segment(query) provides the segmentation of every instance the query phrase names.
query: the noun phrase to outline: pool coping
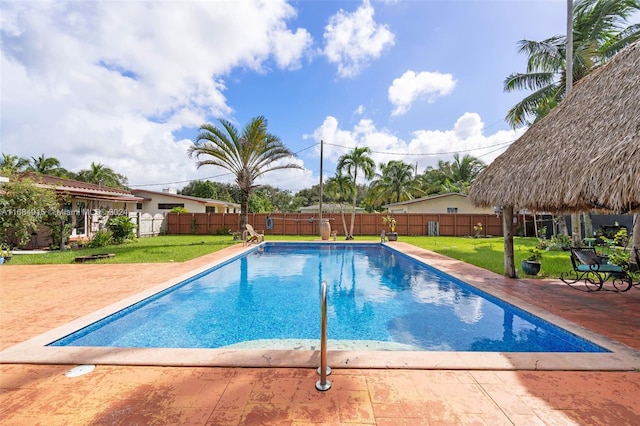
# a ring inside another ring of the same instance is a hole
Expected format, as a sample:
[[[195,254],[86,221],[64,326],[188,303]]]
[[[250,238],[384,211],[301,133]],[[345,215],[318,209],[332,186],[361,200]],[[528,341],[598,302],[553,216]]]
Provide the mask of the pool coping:
[[[397,351],[333,350],[329,347],[327,360],[331,368],[388,368],[489,370],[539,370],[624,371],[640,369],[640,352],[509,295],[487,282],[487,271],[406,243],[393,242],[385,244],[411,258],[434,267],[462,281],[611,351],[610,353],[541,353]],[[260,246],[253,245],[240,248],[236,246],[221,251],[222,256],[217,260],[82,317],[11,347],[0,352],[0,363],[59,364],[95,364],[128,365],[240,367],[317,367],[320,362],[320,351],[314,350],[215,349],[116,348],[108,347],[55,347],[46,345],[94,322],[219,264],[230,260]],[[378,244],[374,241],[362,241],[363,244]],[[475,269],[480,273],[476,275],[467,271]],[[334,244],[342,242],[329,241]]]

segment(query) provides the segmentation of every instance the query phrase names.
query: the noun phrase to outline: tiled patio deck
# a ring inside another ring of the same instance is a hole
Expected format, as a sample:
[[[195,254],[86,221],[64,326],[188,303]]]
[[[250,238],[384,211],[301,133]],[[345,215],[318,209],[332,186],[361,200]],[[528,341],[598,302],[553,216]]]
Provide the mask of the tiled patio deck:
[[[320,424],[378,424],[382,425],[463,424],[634,425],[640,423],[640,373],[636,371],[508,371],[484,369],[465,370],[375,369],[334,368],[331,391],[319,392],[313,387],[318,377],[311,368],[243,368],[98,365],[92,373],[69,379],[63,375],[73,365],[1,364],[0,369],[0,425],[91,425],[176,424],[195,425],[280,424],[285,425]],[[3,265],[0,269],[0,351],[14,345],[220,258],[219,252],[186,263],[133,265],[53,265],[31,266]],[[431,261],[441,263],[469,282],[494,286],[498,291],[549,312],[636,350],[640,350],[640,292],[637,287],[626,293],[584,293],[571,289],[557,281],[509,280],[459,262],[405,247],[416,256],[429,256]]]

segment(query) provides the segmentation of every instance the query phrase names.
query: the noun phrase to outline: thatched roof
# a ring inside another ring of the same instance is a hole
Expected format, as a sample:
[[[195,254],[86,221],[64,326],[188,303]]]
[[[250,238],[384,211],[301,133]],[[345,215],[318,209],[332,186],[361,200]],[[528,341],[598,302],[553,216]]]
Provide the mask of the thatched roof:
[[[534,124],[514,143],[479,175],[472,185],[469,197],[478,206],[511,206],[539,211],[554,211],[558,212],[583,211],[601,208],[621,213],[640,210],[640,40],[624,49],[604,65],[581,80],[574,86],[569,96],[540,121]]]

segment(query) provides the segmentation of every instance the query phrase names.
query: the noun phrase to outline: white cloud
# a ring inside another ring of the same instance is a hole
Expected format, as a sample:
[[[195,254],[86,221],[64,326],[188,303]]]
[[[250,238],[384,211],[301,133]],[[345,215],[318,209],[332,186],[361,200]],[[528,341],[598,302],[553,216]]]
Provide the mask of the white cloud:
[[[405,141],[385,129],[378,129],[371,120],[363,118],[351,129],[341,129],[336,117],[326,117],[322,125],[313,132],[313,140],[325,142],[324,151],[325,166],[329,176],[333,174],[338,158],[356,147],[369,147],[373,152],[371,156],[377,164],[399,159],[410,164],[416,164],[421,174],[428,166],[436,167],[439,160],[452,161],[454,153],[459,152],[461,156],[468,154],[478,158],[488,164],[507,148],[509,144],[523,134],[526,129],[502,131],[489,135],[483,133],[484,124],[477,113],[465,113],[457,120],[452,129],[443,131],[422,129],[414,132],[410,141]]]
[[[409,70],[404,73],[401,77],[394,79],[391,85],[388,89],[388,99],[395,107],[391,115],[401,115],[407,112],[415,101],[421,98],[426,98],[428,102],[432,102],[439,96],[444,96],[452,92],[455,86],[456,82],[451,74],[444,74],[436,72],[416,72]]]
[[[213,175],[224,171],[195,170],[195,162],[186,155],[190,140],[176,140],[174,132],[201,124],[210,116],[228,116],[233,112],[224,95],[225,85],[223,78],[234,68],[243,67],[259,71],[272,64],[284,69],[296,69],[312,44],[311,35],[300,27],[294,32],[287,28],[286,22],[295,16],[295,10],[283,0],[248,0],[231,2],[2,2],[1,39],[1,130],[2,152],[29,157],[44,154],[58,158],[64,167],[75,172],[88,167],[92,161],[102,163],[127,176],[131,184],[171,182]]]
[[[353,77],[360,73],[362,69],[366,67],[371,59],[378,58],[386,48],[394,44],[394,34],[384,25],[377,24],[374,19],[374,9],[368,0],[364,0],[361,6],[352,14],[341,10],[331,18],[325,29],[324,37],[325,43],[324,53],[331,63],[336,63],[338,67],[338,76],[343,77]]]
[[[312,44],[312,36],[304,29],[298,28],[295,33],[289,31],[285,28],[281,28],[271,38],[275,60],[279,67],[285,69],[299,69],[301,66],[300,60],[304,53],[308,51]]]

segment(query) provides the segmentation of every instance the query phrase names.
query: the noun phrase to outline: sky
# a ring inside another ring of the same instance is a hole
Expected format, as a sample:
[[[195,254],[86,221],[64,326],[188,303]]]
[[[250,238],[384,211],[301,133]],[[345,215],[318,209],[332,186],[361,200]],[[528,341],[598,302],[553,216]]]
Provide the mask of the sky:
[[[128,177],[129,187],[156,190],[182,187],[195,178],[230,183],[235,179],[228,171],[211,166],[198,167],[186,151],[193,144],[200,125],[224,118],[241,130],[253,117],[265,116],[269,128],[297,156],[289,160],[303,168],[269,172],[256,182],[295,192],[320,183],[321,149],[324,180],[334,175],[337,159],[356,147],[370,147],[375,164],[399,159],[416,166],[419,173],[443,160],[452,162],[454,153],[473,155],[488,164],[525,131],[511,129],[504,120],[508,109],[524,97],[526,92],[504,93],[503,81],[511,72],[526,71],[526,56],[517,52],[517,42],[522,39],[540,40],[566,32],[566,2],[562,0],[461,1],[397,0],[328,1],[312,0],[112,1],[0,1],[0,152],[29,157],[56,157],[66,169],[77,172],[98,162]]]

